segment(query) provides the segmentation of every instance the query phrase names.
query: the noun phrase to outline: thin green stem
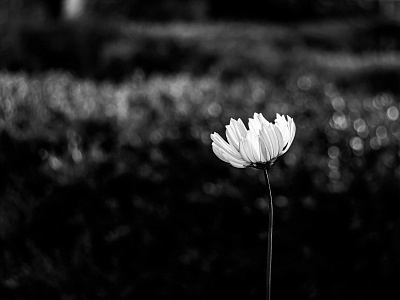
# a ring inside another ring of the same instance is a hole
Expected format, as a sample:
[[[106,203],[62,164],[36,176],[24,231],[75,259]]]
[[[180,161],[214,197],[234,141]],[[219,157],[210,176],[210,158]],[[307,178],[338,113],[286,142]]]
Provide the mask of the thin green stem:
[[[270,300],[271,290],[271,277],[272,255],[272,245],[273,223],[273,205],[271,189],[267,169],[265,169],[264,173],[265,181],[269,189],[269,216],[268,237],[268,243],[267,262],[267,266],[266,287],[266,300]]]

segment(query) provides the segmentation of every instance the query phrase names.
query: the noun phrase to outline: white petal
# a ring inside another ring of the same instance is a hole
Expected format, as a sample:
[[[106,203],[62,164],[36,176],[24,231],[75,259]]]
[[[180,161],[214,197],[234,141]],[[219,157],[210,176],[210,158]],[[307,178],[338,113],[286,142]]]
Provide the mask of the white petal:
[[[271,131],[274,138],[272,139],[275,144],[274,145],[274,154],[273,158],[278,156],[280,151],[280,149],[279,140],[276,132],[274,127],[271,127],[272,130]]]
[[[234,127],[231,125],[226,125],[226,136],[230,145],[234,146],[237,151],[239,148],[239,140],[236,134]]]
[[[254,158],[255,162],[260,162],[261,160],[261,156],[259,143],[259,139],[258,134],[252,131],[249,131],[246,137],[249,143],[253,158]]]
[[[261,161],[264,162],[268,162],[270,160],[271,156],[265,141],[264,140],[260,135],[259,138],[260,147],[261,157]]]
[[[257,162],[257,160],[253,152],[252,148],[251,139],[246,138],[245,140],[244,138],[244,144],[243,142],[245,153],[246,151],[247,156],[253,164]]]
[[[268,153],[268,157],[265,157],[269,160],[268,161],[272,159],[273,157],[273,144],[272,144],[268,129],[266,126],[263,126],[263,128],[260,132],[260,136]]]
[[[294,139],[296,131],[296,127],[294,122],[292,118],[288,117],[288,124],[289,138],[286,146],[282,154],[286,153],[289,149]]]
[[[254,115],[254,118],[249,118],[249,127],[250,131],[257,133],[258,133],[261,128],[261,124],[258,118],[258,116],[256,112]]]
[[[236,158],[232,156],[226,155],[223,156],[228,160],[229,163],[233,163],[242,165],[246,166],[250,164],[251,163],[247,162],[241,158],[239,159]]]
[[[290,139],[288,143],[288,146],[289,148],[292,143],[294,139],[296,131],[296,127],[294,122],[292,118],[289,122],[290,134]]]
[[[239,143],[239,151],[240,153],[242,158],[246,161],[250,163],[251,161],[248,156],[245,150],[244,143],[245,139],[243,138],[242,138]]]
[[[292,143],[295,136],[296,131],[296,127],[293,119],[290,119],[289,125],[290,131],[290,143],[289,141],[290,145]]]
[[[233,162],[229,162],[233,167],[240,168],[244,168],[248,165],[237,164]]]
[[[236,131],[236,134],[239,140],[243,137],[244,138],[246,136],[247,132],[247,130],[242,120],[240,118],[236,121],[237,120],[232,120],[232,124]]]
[[[272,124],[266,120],[264,116],[260,113],[259,115],[258,113],[258,119],[261,125],[262,128],[262,125],[269,126],[269,124]]]
[[[212,147],[213,151],[216,155],[219,158],[223,161],[231,164],[237,166],[235,165],[240,165],[244,167],[249,165],[249,163],[242,159],[238,159],[235,157],[225,152],[221,149],[214,143],[212,143]]]
[[[223,150],[233,156],[240,157],[240,155],[238,151],[231,145],[226,142],[218,133],[213,133],[215,134],[211,134],[211,138],[216,145]]]
[[[215,155],[221,160],[228,163],[230,162],[223,156],[219,147],[214,144],[216,143],[212,143],[212,149]]]
[[[282,152],[284,147],[282,135],[278,127],[274,125],[273,124],[273,128],[275,132],[277,138],[278,144],[278,155],[281,155]]]
[[[266,127],[266,133],[268,137],[271,144],[271,159],[273,159],[277,156],[279,152],[279,148],[278,139],[271,123],[270,126]]]
[[[284,117],[277,114],[277,117],[275,121],[275,124],[279,129],[282,135],[284,147],[286,146],[289,141],[290,137],[290,131],[288,125],[288,123]]]

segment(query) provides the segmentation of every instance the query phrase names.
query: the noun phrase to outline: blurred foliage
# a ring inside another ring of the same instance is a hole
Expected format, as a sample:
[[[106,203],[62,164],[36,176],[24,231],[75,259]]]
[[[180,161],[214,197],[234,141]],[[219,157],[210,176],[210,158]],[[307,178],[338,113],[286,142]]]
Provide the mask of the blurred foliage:
[[[307,22],[288,26],[253,24],[243,25],[239,23],[217,24],[195,24],[188,26],[184,23],[154,24],[122,22],[89,18],[84,20],[66,21],[52,24],[28,21],[6,22],[0,25],[0,68],[12,71],[24,71],[32,74],[49,70],[67,70],[75,76],[117,82],[128,80],[132,73],[138,70],[143,71],[146,76],[153,73],[167,74],[188,73],[198,76],[209,74],[217,75],[225,81],[251,75],[266,76],[284,80],[303,60],[308,64],[316,56],[349,55],[349,66],[355,53],[373,56],[382,52],[395,56],[400,47],[399,37],[400,27],[397,22],[379,18],[360,18],[347,21],[335,20],[322,22],[317,26]],[[395,88],[400,75],[396,65],[391,70],[388,64],[396,61],[395,57],[381,69],[380,62],[370,68],[370,72],[361,72],[365,77],[379,69],[377,80],[365,80],[376,82],[386,82],[387,78],[392,78],[388,86],[378,87],[378,90]],[[343,84],[361,77],[351,76],[343,79]],[[317,64],[332,63],[330,59]],[[360,59],[368,63],[368,57]],[[354,73],[361,69],[355,68]],[[343,77],[340,71],[338,77]]]
[[[209,134],[215,131],[222,133],[230,118],[247,118],[260,111],[272,121],[276,112],[294,117],[298,129],[293,147],[271,171],[270,178],[276,208],[272,297],[283,299],[400,299],[396,281],[400,275],[400,187],[399,147],[400,139],[398,73],[399,62],[398,41],[393,34],[374,42],[367,23],[327,23],[317,25],[303,24],[296,27],[242,24],[123,26],[117,37],[90,42],[99,52],[93,53],[92,76],[80,78],[66,71],[37,72],[48,68],[38,68],[32,73],[3,71],[0,75],[0,232],[1,253],[0,292],[3,299],[210,299],[232,298],[264,299],[267,234],[266,189],[261,172],[251,169],[237,170],[219,161],[211,151]],[[104,72],[103,81],[96,81],[96,60],[104,64],[104,56],[116,64],[115,73]],[[68,29],[58,36],[56,27],[47,30],[59,39],[70,38],[77,31]],[[84,66],[81,74],[67,64],[55,68],[66,69],[85,77],[89,74]],[[69,50],[71,63],[81,52]],[[1,39],[1,49],[14,56]],[[29,51],[20,56],[29,62]],[[356,48],[360,41],[366,43],[363,49]],[[84,29],[82,35],[94,36]]]

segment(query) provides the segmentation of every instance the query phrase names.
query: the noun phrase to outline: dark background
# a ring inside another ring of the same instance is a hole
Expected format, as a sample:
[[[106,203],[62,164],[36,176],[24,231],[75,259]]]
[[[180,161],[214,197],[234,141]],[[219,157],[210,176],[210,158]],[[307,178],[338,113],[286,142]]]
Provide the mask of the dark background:
[[[272,299],[318,299],[329,300],[400,299],[398,284],[400,277],[400,125],[399,121],[400,67],[400,4],[395,1],[333,1],[325,0],[213,1],[209,0],[171,1],[86,0],[82,10],[67,9],[74,1],[2,1],[0,7],[0,299],[64,299],[265,299],[265,285],[268,213],[266,188],[262,172],[251,169],[235,169],[217,159],[211,149],[210,133],[215,131],[223,135],[230,118],[241,118],[246,122],[257,111],[273,122],[276,113],[292,115],[298,128],[292,148],[272,169],[270,175],[275,208],[274,250],[272,276]]]

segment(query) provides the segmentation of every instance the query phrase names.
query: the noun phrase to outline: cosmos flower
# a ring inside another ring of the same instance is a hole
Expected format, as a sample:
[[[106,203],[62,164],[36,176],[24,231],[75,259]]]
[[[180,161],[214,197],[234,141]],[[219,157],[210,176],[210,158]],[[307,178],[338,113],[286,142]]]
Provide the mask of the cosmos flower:
[[[248,130],[240,118],[237,120],[231,119],[229,125],[226,125],[226,132],[227,142],[217,133],[211,134],[212,144],[212,148],[217,157],[223,161],[228,163],[237,168],[254,167],[260,169],[267,169],[273,165],[277,159],[287,152],[291,145],[295,136],[296,128],[294,121],[288,116],[277,115],[274,123],[268,122],[261,113],[254,113],[253,118],[249,118],[248,126]]]

